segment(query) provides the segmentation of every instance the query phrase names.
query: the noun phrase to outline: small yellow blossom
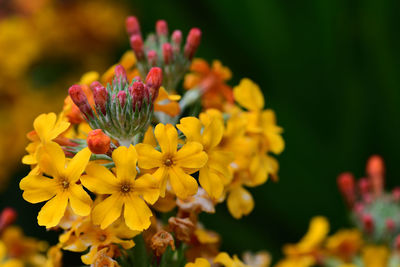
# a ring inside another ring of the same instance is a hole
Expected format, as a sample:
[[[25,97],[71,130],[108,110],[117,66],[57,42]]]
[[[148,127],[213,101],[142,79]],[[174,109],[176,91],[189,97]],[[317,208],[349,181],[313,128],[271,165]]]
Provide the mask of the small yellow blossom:
[[[232,257],[230,257],[226,252],[222,252],[218,254],[214,260],[215,263],[219,263],[226,267],[251,267],[245,264],[235,255]]]
[[[389,248],[383,245],[368,245],[362,249],[362,259],[365,267],[386,267],[388,263],[390,254]]]
[[[38,216],[38,224],[48,228],[56,226],[60,221],[64,214],[69,202],[72,209],[77,215],[85,216],[89,214],[92,201],[90,197],[86,192],[81,185],[77,183],[85,169],[91,155],[90,149],[86,148],[77,153],[71,160],[66,167],[66,160],[65,155],[61,147],[57,144],[53,142],[49,142],[43,148],[39,156],[39,167],[46,174],[54,178],[49,178],[42,175],[30,174],[21,180],[20,185],[21,190],[24,190],[23,197],[26,201],[33,203],[48,201],[42,208]]]
[[[184,199],[196,193],[198,188],[197,182],[190,174],[194,173],[206,164],[207,160],[207,155],[203,150],[203,146],[197,142],[188,142],[178,150],[178,137],[177,130],[170,124],[164,125],[159,123],[155,128],[154,133],[160,147],[161,152],[150,145],[146,144],[139,144],[136,146],[139,156],[139,167],[148,170],[154,169],[153,175],[161,182],[161,196],[164,197],[167,185],[167,181],[169,181],[176,195],[180,198]]]
[[[140,231],[146,229],[150,226],[150,217],[153,215],[146,202],[153,204],[159,199],[159,189],[157,180],[150,174],[145,174],[136,179],[137,172],[136,167],[138,157],[135,147],[131,146],[128,148],[122,146],[113,151],[112,158],[116,166],[115,175],[105,167],[94,163],[88,165],[86,170],[87,174],[81,178],[82,184],[94,193],[110,195],[95,206],[92,212],[92,216],[94,224],[100,224],[102,229],[106,228],[120,217],[122,212],[126,223],[129,228]]]
[[[204,258],[198,258],[194,260],[196,261],[192,263],[188,263],[184,266],[187,267],[211,267],[211,266],[208,260]]]

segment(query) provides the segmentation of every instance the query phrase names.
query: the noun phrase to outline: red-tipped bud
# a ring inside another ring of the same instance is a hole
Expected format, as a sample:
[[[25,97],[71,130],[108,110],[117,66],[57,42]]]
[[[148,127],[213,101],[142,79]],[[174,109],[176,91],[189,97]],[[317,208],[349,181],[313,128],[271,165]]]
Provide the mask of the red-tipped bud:
[[[396,187],[392,190],[392,194],[393,200],[397,202],[400,201],[400,187]]]
[[[374,230],[374,221],[372,216],[368,214],[364,214],[362,218],[363,227],[366,233],[371,234]]]
[[[372,155],[368,160],[366,168],[366,172],[368,176],[369,180],[371,184],[371,188],[375,196],[379,196],[382,194],[384,186],[384,178],[385,168],[383,159],[379,156],[377,155]]]
[[[162,51],[165,65],[166,64],[170,64],[172,60],[173,54],[173,52],[172,47],[170,43],[164,43],[162,46]]]
[[[82,113],[87,117],[93,117],[93,112],[91,107],[88,102],[87,98],[81,86],[79,85],[74,85],[70,87],[68,91],[70,96],[72,100]]]
[[[106,113],[106,103],[108,98],[108,94],[106,89],[102,84],[97,81],[94,81],[90,86],[92,90],[95,103],[98,108],[100,108],[100,109],[104,116]]]
[[[398,235],[397,235],[395,239],[394,244],[395,249],[399,252],[400,250],[400,234]]]
[[[131,47],[133,50],[138,60],[143,60],[144,58],[143,41],[141,36],[137,34],[130,36],[130,43]]]
[[[161,88],[163,77],[161,68],[157,67],[152,67],[154,68],[151,68],[146,78],[146,86],[148,86],[150,93],[152,102],[154,102],[158,95],[159,90],[160,86]]]
[[[115,76],[119,82],[127,82],[127,76],[125,68],[121,65],[117,65],[116,67],[115,65]]]
[[[121,105],[122,109],[125,106],[126,102],[126,93],[125,91],[122,91],[118,92],[117,96],[118,100]]]
[[[129,91],[132,97],[133,109],[135,111],[136,111],[136,107],[140,110],[142,106],[144,99],[147,99],[148,104],[149,102],[149,92],[147,88],[142,82],[138,81],[137,81],[133,83],[131,87],[129,87]]]
[[[92,153],[97,154],[105,154],[109,151],[110,147],[110,143],[111,141],[110,137],[103,133],[104,132],[100,129],[96,129],[89,132],[87,139],[87,143],[89,148]]]
[[[360,193],[360,195],[364,198],[370,194],[370,184],[368,180],[369,179],[364,178],[360,178],[358,182],[358,189]]]
[[[385,221],[385,225],[388,232],[394,232],[394,231],[396,227],[396,225],[394,220],[390,218],[389,218]]]
[[[147,59],[150,66],[155,66],[157,65],[157,61],[158,57],[157,52],[154,50],[150,50],[149,52],[148,50]]]
[[[348,206],[351,207],[354,205],[355,199],[355,183],[354,176],[350,173],[343,173],[338,176],[337,181],[338,186],[340,191],[344,198]]]
[[[13,208],[7,207],[3,209],[0,215],[0,232],[10,225],[15,221],[17,217],[17,213]]]
[[[196,52],[201,40],[201,30],[197,28],[192,28],[189,33],[187,38],[184,50],[184,54],[188,59],[192,59],[194,55]]]
[[[126,21],[126,29],[129,36],[136,35],[134,34],[139,34],[140,36],[140,25],[136,17],[134,16],[129,16],[128,18],[127,16],[125,23]]]
[[[156,23],[156,31],[157,35],[161,36],[165,36],[168,35],[168,26],[166,21],[164,20],[158,20]]]
[[[140,76],[136,76],[135,75],[134,80],[138,81],[142,81],[142,80]]]
[[[182,32],[179,30],[175,30],[172,34],[171,38],[172,40],[172,46],[173,50],[175,53],[179,53],[180,52],[180,48],[182,40]]]

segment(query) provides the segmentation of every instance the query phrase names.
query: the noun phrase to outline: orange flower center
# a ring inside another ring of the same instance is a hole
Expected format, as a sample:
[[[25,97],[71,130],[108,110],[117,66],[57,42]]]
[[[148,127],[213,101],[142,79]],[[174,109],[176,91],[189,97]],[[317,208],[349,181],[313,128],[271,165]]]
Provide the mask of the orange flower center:
[[[70,184],[69,181],[64,178],[62,178],[60,183],[62,187],[64,190],[68,189]]]
[[[164,165],[168,167],[171,167],[169,166],[173,165],[173,163],[172,159],[168,158],[164,161]]]
[[[128,183],[122,183],[120,188],[121,192],[127,194],[125,193],[129,193],[131,189],[131,185]]]

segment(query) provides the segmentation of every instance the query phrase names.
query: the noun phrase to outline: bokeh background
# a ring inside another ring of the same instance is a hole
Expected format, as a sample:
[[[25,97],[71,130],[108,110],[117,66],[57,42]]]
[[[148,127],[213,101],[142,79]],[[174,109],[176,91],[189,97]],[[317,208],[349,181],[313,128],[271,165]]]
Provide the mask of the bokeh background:
[[[8,1],[0,0],[0,43],[5,34],[4,22],[11,10],[24,18],[39,17],[34,27],[37,31],[29,31],[29,39],[18,25],[9,34],[23,33],[8,42],[10,53],[18,54],[18,64],[26,65],[19,76],[9,77],[10,67],[3,62],[5,48],[0,46],[0,106],[2,157],[2,176],[11,178],[6,188],[6,178],[2,179],[1,207],[13,205],[19,212],[18,222],[29,235],[55,239],[52,234],[37,226],[36,215],[40,205],[35,208],[23,201],[17,183],[29,170],[19,164],[25,142],[22,136],[32,128],[32,119],[40,113],[58,109],[69,85],[78,80],[83,72],[91,70],[103,71],[117,60],[129,47],[123,24],[126,14],[135,14],[140,20],[143,32],[153,31],[157,19],[167,19],[170,29],[181,29],[186,33],[193,25],[203,30],[203,40],[197,55],[208,60],[219,59],[233,71],[232,85],[237,84],[242,77],[249,77],[258,83],[265,94],[267,107],[276,110],[278,122],[285,130],[286,150],[278,158],[281,166],[279,183],[271,182],[251,190],[256,202],[255,210],[248,216],[240,220],[232,219],[224,205],[218,206],[216,215],[205,215],[202,219],[207,227],[218,231],[223,237],[222,249],[239,254],[247,249],[255,251],[265,249],[271,252],[275,260],[280,256],[282,244],[296,242],[305,232],[310,218],[315,215],[325,215],[330,219],[332,231],[349,225],[346,210],[336,187],[336,176],[343,171],[352,171],[359,177],[363,176],[366,159],[373,154],[382,154],[387,164],[387,187],[391,188],[400,182],[396,175],[400,172],[399,155],[400,147],[400,34],[400,2],[395,0],[298,0],[232,1],[228,0],[178,1],[106,1],[62,1],[37,7],[26,7],[18,9]],[[40,42],[49,41],[25,52],[18,49],[36,39]],[[88,5],[87,10],[76,14],[74,8],[80,5]],[[46,19],[52,9],[54,14],[50,25]],[[65,14],[62,21],[57,14]]]

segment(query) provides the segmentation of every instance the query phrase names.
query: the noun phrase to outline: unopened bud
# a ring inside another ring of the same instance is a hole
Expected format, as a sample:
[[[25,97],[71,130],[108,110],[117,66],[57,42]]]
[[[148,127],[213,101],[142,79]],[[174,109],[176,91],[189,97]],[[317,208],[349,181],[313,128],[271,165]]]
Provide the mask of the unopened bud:
[[[182,32],[180,30],[176,30],[172,33],[171,40],[172,38],[172,43],[177,46],[179,47],[181,45],[182,39]]]
[[[397,235],[395,239],[394,244],[395,249],[399,252],[400,250],[400,234],[398,235]]]
[[[117,97],[122,108],[125,106],[126,102],[126,92],[124,91],[120,91],[117,95]]]
[[[89,148],[92,153],[97,154],[105,154],[109,151],[110,147],[110,143],[111,141],[110,137],[103,133],[104,132],[100,129],[96,129],[89,132],[87,139],[87,143]]]
[[[158,95],[159,89],[161,87],[163,78],[161,68],[157,67],[152,67],[154,68],[151,68],[146,78],[146,86],[148,86],[150,93],[152,102],[154,102]]]
[[[133,109],[135,112],[137,107],[140,111],[141,110],[144,99],[147,99],[147,103],[151,102],[150,101],[149,93],[148,89],[142,82],[138,81],[137,81],[133,83],[131,87],[129,87],[129,92],[132,97]]]
[[[392,190],[392,194],[393,200],[397,202],[400,201],[400,187],[396,187]]]
[[[74,85],[70,87],[68,91],[70,96],[72,100],[79,109],[87,118],[92,117],[93,117],[93,112],[91,107],[88,102],[88,100],[81,86],[79,85]]]
[[[144,58],[143,41],[141,36],[137,34],[130,36],[130,43],[131,47],[135,54],[138,60],[143,60]]]
[[[147,59],[150,66],[155,66],[157,65],[157,61],[158,57],[157,52],[155,50],[151,50],[149,51],[148,51],[147,55]]]
[[[7,207],[3,209],[0,215],[0,232],[10,225],[15,221],[17,217],[17,213],[13,208]]]
[[[129,36],[136,35],[134,34],[139,34],[140,36],[140,26],[138,21],[136,17],[134,16],[129,16],[128,18],[127,16],[125,23],[126,21],[126,29]]]
[[[164,230],[161,230],[155,234],[151,239],[150,248],[154,251],[156,256],[159,257],[164,254],[168,246],[171,246],[172,250],[175,250],[175,246],[173,237],[170,233]]]
[[[162,47],[162,51],[165,65],[166,64],[170,64],[172,60],[173,54],[172,47],[170,43],[164,43]]]
[[[156,23],[156,32],[158,36],[164,36],[168,35],[168,26],[166,21],[164,20],[158,20]]]
[[[355,199],[355,183],[353,175],[350,173],[342,173],[337,179],[338,187],[348,206],[351,207],[354,205]]]
[[[374,221],[372,216],[368,214],[364,214],[362,218],[363,227],[366,233],[371,234],[374,230]]]
[[[197,28],[192,28],[189,33],[187,38],[185,46],[184,51],[185,56],[189,59],[192,59],[194,55],[196,52],[201,40],[201,30]]]
[[[375,196],[379,196],[382,194],[384,186],[384,178],[385,168],[383,160],[380,156],[376,155],[372,155],[368,160],[366,168],[366,172],[368,176],[369,180],[371,184],[371,188]]]
[[[358,189],[362,198],[364,198],[370,194],[370,184],[368,180],[369,179],[364,178],[360,178],[358,182]]]
[[[138,81],[142,81],[142,80],[140,76],[136,76],[135,75],[134,80]]]
[[[121,65],[117,65],[115,68],[115,77],[117,78],[118,82],[126,83],[127,81],[127,76],[125,68]]]
[[[388,232],[394,232],[394,231],[396,227],[395,221],[393,219],[389,218],[385,221],[386,230],[387,228]]]
[[[108,97],[108,93],[106,89],[100,82],[96,81],[94,81],[90,86],[92,90],[95,103],[95,105],[99,108],[103,114],[104,116],[106,113],[106,104]]]

